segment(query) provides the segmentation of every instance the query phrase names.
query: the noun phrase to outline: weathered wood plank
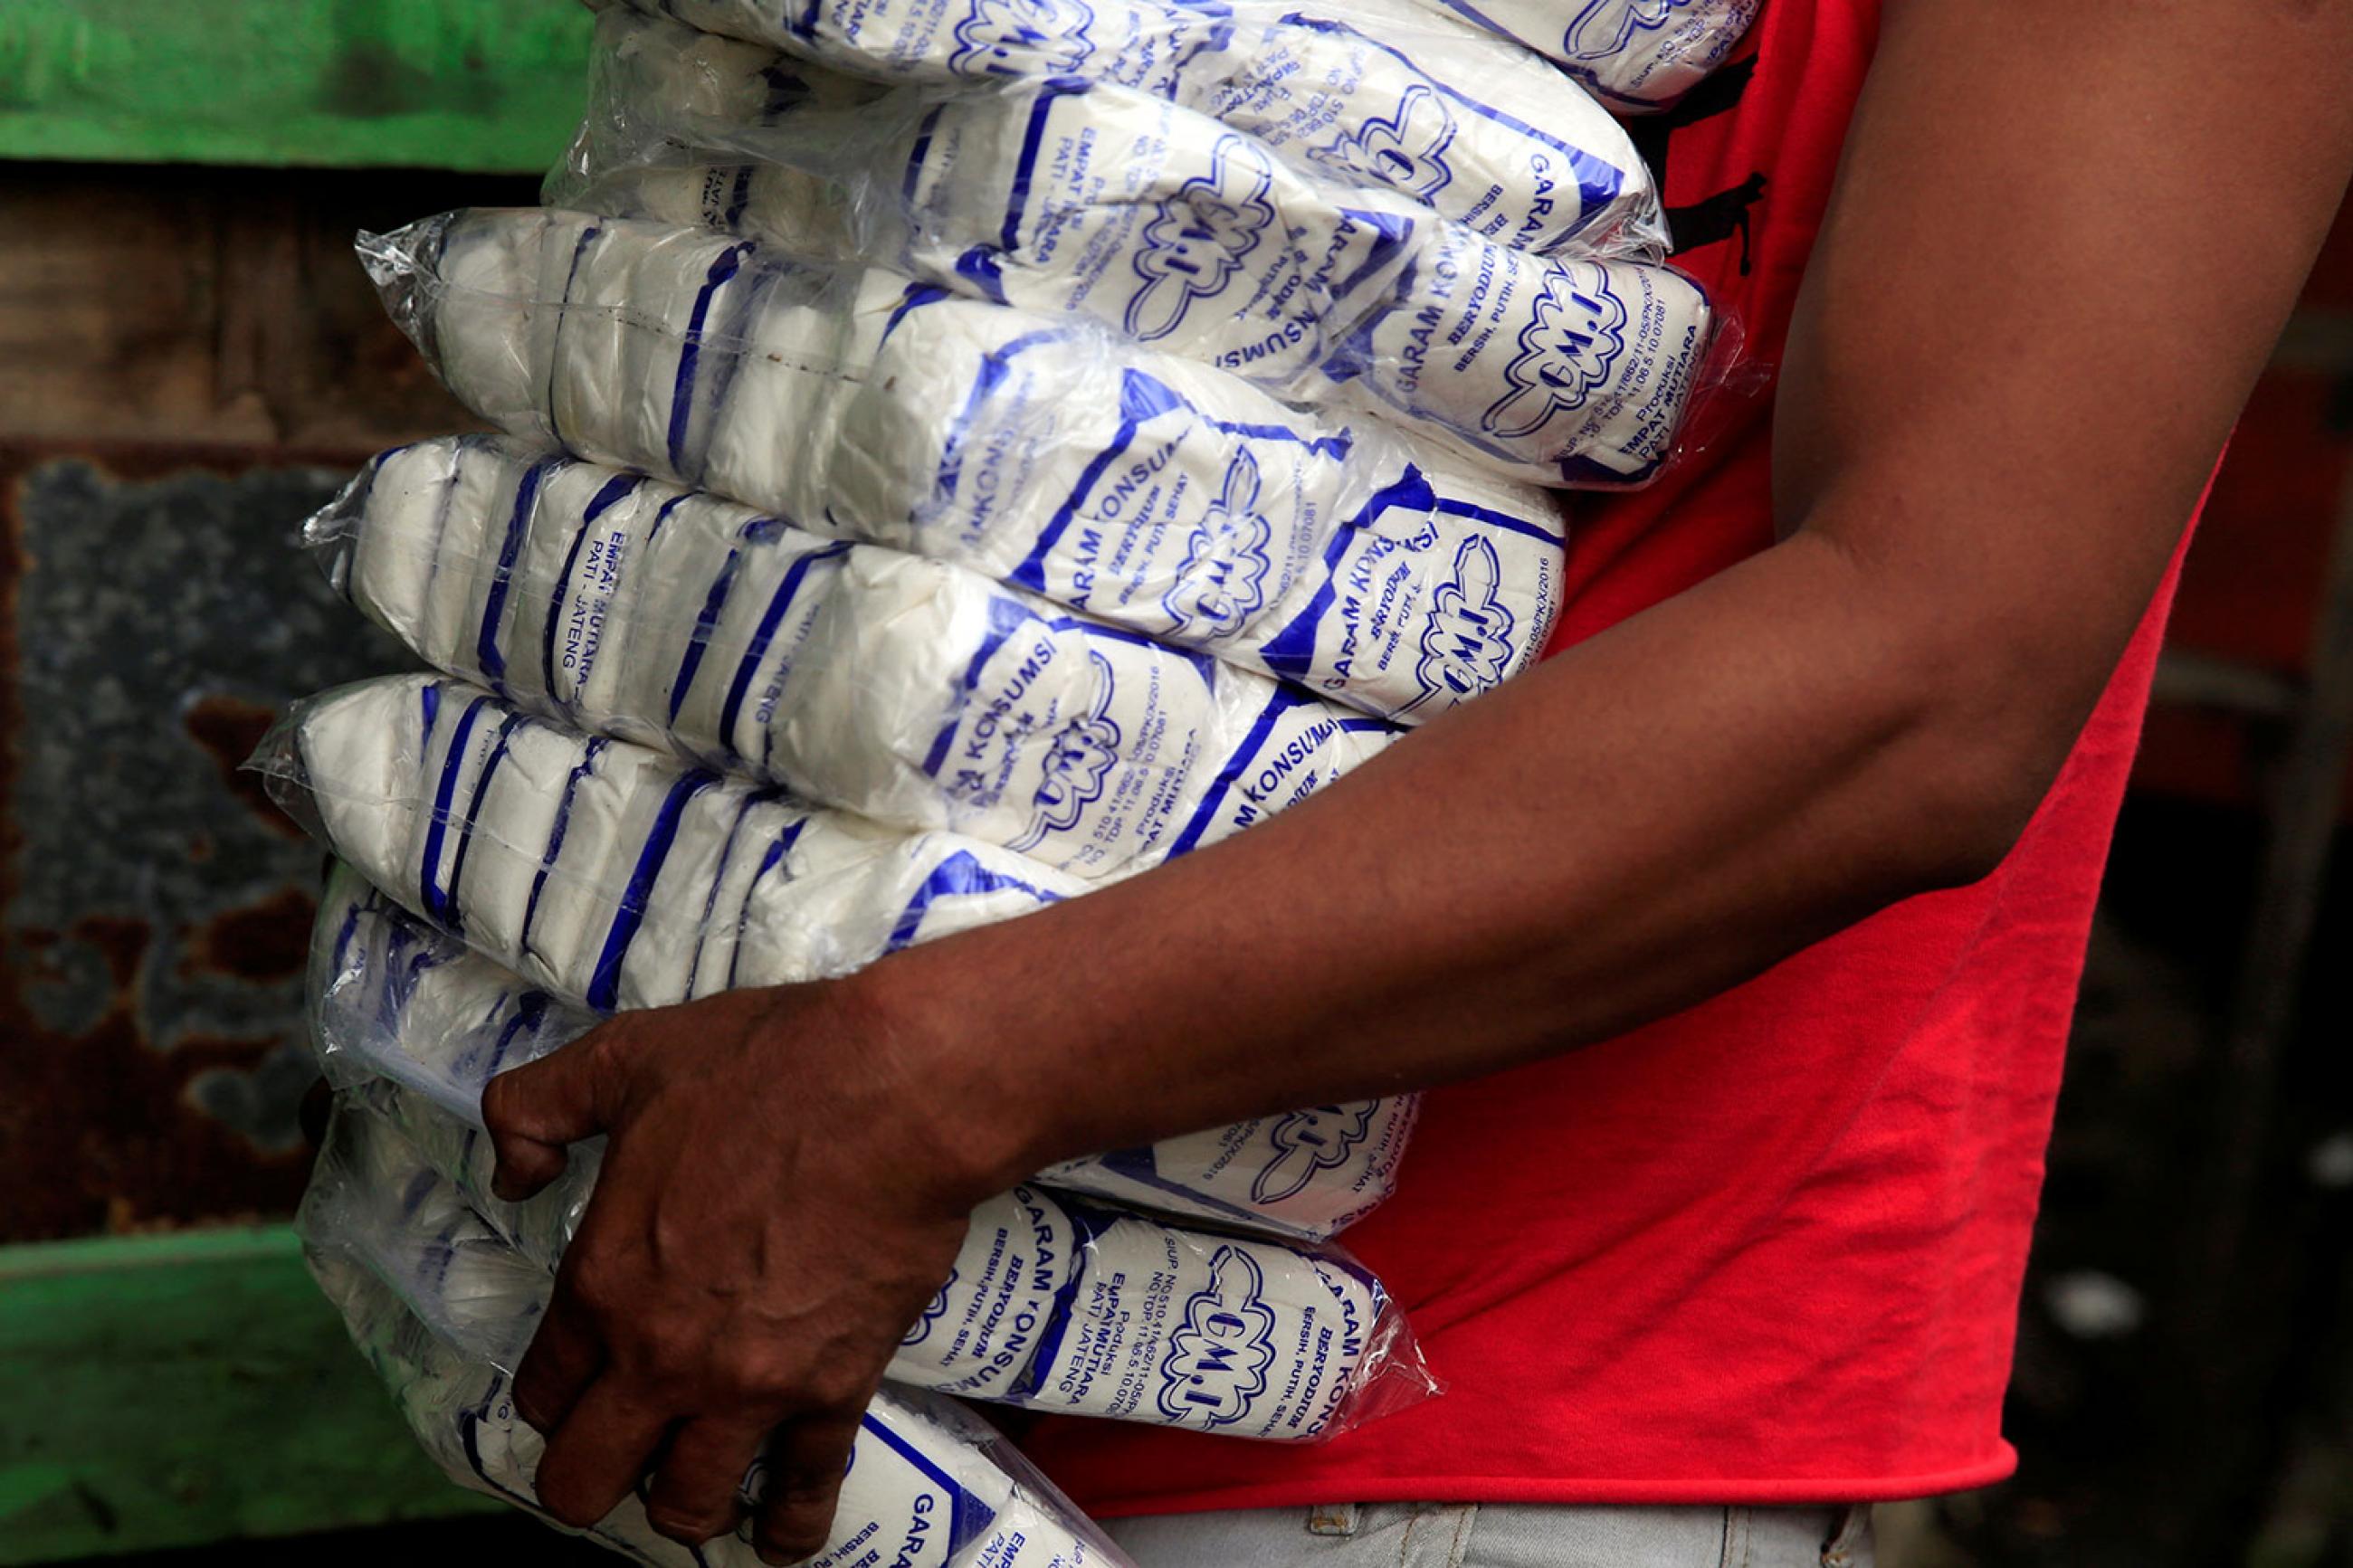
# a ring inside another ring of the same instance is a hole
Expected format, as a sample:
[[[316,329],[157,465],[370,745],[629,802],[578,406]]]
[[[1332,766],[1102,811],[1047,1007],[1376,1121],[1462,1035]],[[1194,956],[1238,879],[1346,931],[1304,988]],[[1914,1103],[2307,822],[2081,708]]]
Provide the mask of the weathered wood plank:
[[[572,0],[11,0],[0,9],[0,157],[288,165],[409,165],[456,169],[529,171],[544,168],[564,147],[582,100],[589,16]]]
[[[204,171],[45,163],[0,169],[0,440],[284,448],[353,459],[389,444],[478,424],[444,394],[382,310],[350,251],[355,229],[390,227],[447,206],[530,203],[535,189],[529,180],[406,172]]]
[[[0,1248],[0,1564],[19,1564],[496,1509],[453,1486],[426,1460],[304,1270],[290,1230],[265,1227]]]

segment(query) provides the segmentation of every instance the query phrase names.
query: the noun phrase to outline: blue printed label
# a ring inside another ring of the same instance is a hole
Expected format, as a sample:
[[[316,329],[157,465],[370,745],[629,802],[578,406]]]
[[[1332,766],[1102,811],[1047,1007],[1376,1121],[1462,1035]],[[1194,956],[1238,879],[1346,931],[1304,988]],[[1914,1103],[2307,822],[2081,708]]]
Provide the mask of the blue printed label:
[[[1042,1177],[1052,1184],[1169,1212],[1278,1226],[1312,1238],[1328,1236],[1386,1198],[1415,1121],[1417,1103],[1409,1097],[1314,1107],[1277,1117],[1255,1120],[1056,1166]]]
[[[1655,199],[1626,132],[1588,99],[1536,63],[1492,40],[1418,36],[1408,51],[1376,40],[1338,20],[1293,13],[1263,30],[1243,64],[1225,81],[1203,88],[1196,101],[1225,123],[1252,132],[1271,146],[1349,179],[1393,189],[1497,242],[1533,251],[1551,251],[1576,236],[1599,233],[1646,211]]]
[[[810,0],[792,19],[788,40],[797,51],[859,74],[920,81],[1082,74],[1166,93],[1188,61],[1223,46],[1232,28],[1223,0],[1170,0],[1166,4],[1086,4],[1082,0]]]
[[[1087,1244],[1062,1334],[1036,1374],[1029,1402],[1074,1412],[1278,1439],[1312,1438],[1328,1426],[1363,1364],[1381,1300],[1377,1286],[1310,1253],[1273,1242],[1239,1240],[1176,1230],[1148,1220],[1122,1217],[1104,1226]]]
[[[1270,668],[1318,689],[1379,699],[1379,708],[1395,717],[1420,716],[1445,709],[1490,689],[1532,663],[1552,622],[1564,541],[1538,497],[1508,497],[1519,509],[1509,512],[1439,490],[1411,472],[1397,484],[1384,489],[1336,539],[1324,564],[1328,579],[1303,613],[1264,645],[1261,655]]]
[[[1408,201],[1319,183],[1274,158],[1262,144],[1187,108],[1105,84],[1045,82],[1014,93],[973,95],[946,103],[925,121],[908,155],[909,265],[939,286],[1018,306],[1092,318],[1135,340],[1229,369],[1263,385],[1282,387],[1320,363],[1406,262],[1417,214]]]
[[[921,1568],[946,1563],[989,1530],[1014,1491],[1008,1479],[946,1429],[880,1400],[864,1415],[851,1451],[827,1544],[807,1568]],[[770,1486],[765,1462],[756,1462],[743,1485],[747,1496],[762,1497]]]
[[[1455,181],[1447,160],[1459,123],[1435,86],[1416,82],[1404,89],[1392,112],[1364,115],[1352,128],[1339,132],[1327,143],[1304,149],[1312,160],[1339,174],[1371,177],[1433,205],[1441,191]]]
[[[1517,651],[1512,637],[1518,619],[1502,598],[1501,565],[1493,542],[1474,535],[1458,545],[1451,575],[1439,585],[1432,609],[1419,637],[1416,679],[1426,692],[1443,695],[1448,704],[1466,700],[1498,684],[1511,668]]]
[[[1372,396],[1445,429],[1503,467],[1574,482],[1635,482],[1651,474],[1671,451],[1697,361],[1707,342],[1712,316],[1705,297],[1691,280],[1667,268],[1630,262],[1549,260],[1482,242],[1458,229],[1427,250],[1392,304],[1350,344],[1349,362]]]
[[[1517,351],[1503,370],[1509,389],[1479,416],[1481,432],[1505,441],[1522,439],[1538,431],[1562,413],[1580,408],[1624,353],[1625,304],[1600,276],[1581,281],[1563,268],[1547,269],[1516,335]]]
[[[1190,532],[1174,585],[1162,598],[1173,636],[1187,641],[1212,642],[1233,637],[1264,607],[1273,566],[1268,551],[1273,532],[1262,507],[1262,487],[1257,458],[1244,447],[1230,460],[1219,489]]]
[[[1275,209],[1268,199],[1274,171],[1263,152],[1240,136],[1219,136],[1210,156],[1210,172],[1187,179],[1177,189],[1174,200],[1146,221],[1129,265],[1138,279],[1127,300],[1122,321],[1130,335],[1148,343],[1169,336],[1197,303],[1221,295],[1276,222]]]
[[[1251,1178],[1250,1192],[1253,1205],[1274,1208],[1294,1198],[1322,1173],[1350,1164],[1357,1149],[1370,1137],[1380,1102],[1361,1102],[1352,1105],[1324,1105],[1275,1118],[1267,1133],[1272,1154]]]
[[[1160,1384],[1155,1402],[1171,1425],[1229,1426],[1244,1419],[1267,1388],[1267,1373],[1275,1358],[1276,1315],[1263,1303],[1264,1276],[1256,1260],[1236,1245],[1217,1247],[1208,1265],[1209,1284],[1186,1297],[1159,1367]]]
[[[1075,1237],[1070,1219],[1058,1204],[1034,1189],[1018,1187],[976,1209],[950,1279],[902,1341],[888,1374],[902,1382],[955,1394],[981,1395],[1001,1392],[1027,1371],[1048,1328],[1049,1314],[1075,1267]]]
[[[964,0],[963,13],[953,25],[946,69],[960,77],[1081,75],[1096,47],[1088,32],[1095,20],[1092,8],[1075,0]]]
[[[1089,710],[1055,731],[1046,746],[1041,778],[1030,795],[1031,824],[1009,847],[1026,849],[1042,842],[1050,835],[1066,834],[1077,827],[1085,811],[1104,796],[1107,776],[1122,758],[1123,731],[1110,710],[1116,693],[1115,677],[1109,661],[1098,651],[1087,656],[1096,677],[1097,699]]]

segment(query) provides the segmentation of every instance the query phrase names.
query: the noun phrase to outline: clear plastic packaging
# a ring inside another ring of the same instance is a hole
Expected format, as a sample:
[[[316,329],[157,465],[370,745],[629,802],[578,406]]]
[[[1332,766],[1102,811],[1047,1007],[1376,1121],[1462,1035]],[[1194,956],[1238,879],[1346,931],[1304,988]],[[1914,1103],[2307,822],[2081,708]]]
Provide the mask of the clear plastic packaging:
[[[896,1384],[996,1403],[1282,1442],[1318,1442],[1436,1392],[1401,1313],[1374,1277],[1335,1247],[1200,1230],[1022,1185],[979,1205],[948,1279],[902,1342],[886,1373]],[[417,1275],[443,1282],[450,1313],[487,1333],[512,1331],[494,1291],[455,1289],[449,1258],[496,1242],[551,1273],[586,1206],[596,1167],[586,1162],[523,1205],[489,1198],[486,1138],[420,1099],[386,1085],[345,1093],[343,1140],[356,1152],[316,1178],[317,1231],[414,1261]],[[415,1168],[385,1171],[385,1148]]]
[[[904,828],[963,832],[1092,879],[1124,875],[1219,836],[1350,770],[1397,738],[1393,727],[1219,660],[1105,626],[961,568],[878,547],[828,541],[734,504],[600,466],[533,452],[510,437],[444,437],[390,451],[374,463],[306,529],[338,588],[432,665],[488,688],[518,710],[645,745]],[[1285,758],[1289,789],[1242,788]]]
[[[367,1116],[339,1113],[300,1218],[314,1276],[343,1314],[354,1342],[388,1384],[407,1422],[427,1452],[458,1483],[537,1512],[533,1478],[544,1444],[513,1410],[511,1376],[549,1297],[550,1276],[474,1220],[412,1149]],[[940,1563],[949,1568],[1121,1568],[1127,1560],[999,1435],[944,1397],[886,1385],[870,1406],[856,1440],[829,1541],[808,1568],[856,1568],[892,1561]],[[586,1534],[654,1568],[754,1568],[758,1557],[739,1534],[688,1548],[656,1533],[634,1495]],[[744,1477],[744,1496],[756,1500],[765,1486],[757,1463]]]
[[[1369,412],[1410,408],[1418,437],[1491,472],[1578,489],[1627,489],[1647,483],[1675,456],[1692,405],[1726,375],[1735,339],[1720,332],[1716,310],[1698,282],[1671,268],[1613,259],[1537,258],[1474,243],[1460,227],[1440,231],[1389,302],[1366,319],[1332,366],[1331,402]]]
[[[696,29],[660,16],[611,7],[596,17],[596,51],[591,66],[592,89],[597,95],[664,104],[667,121],[694,132],[764,124],[833,110],[860,111],[892,91],[886,86],[812,65],[767,47]]]
[[[1539,256],[1487,241],[1461,224],[1405,217],[1276,171],[1241,138],[1223,132],[1225,143],[1162,200],[1109,192],[1055,207],[1025,184],[999,228],[975,211],[918,213],[921,228],[877,235],[862,253],[889,255],[927,284],[970,300],[1091,321],[1125,337],[1209,364],[1283,398],[1373,416],[1469,467],[1524,482],[1578,489],[1625,489],[1646,483],[1673,454],[1689,403],[1715,379],[1715,310],[1707,294],[1676,268],[1620,256]],[[597,149],[580,150],[577,179],[560,184],[570,205],[625,218],[694,223],[789,247],[812,243],[803,195],[767,163],[724,164],[712,149],[674,168],[607,162]],[[1086,161],[1060,156],[1105,129],[1091,120],[1055,129],[1069,114],[1039,113],[1020,142],[1021,159],[1047,159],[1092,185],[1101,179]],[[1044,83],[1014,89],[1003,101],[1035,96],[1041,110],[1089,105],[1103,94]],[[951,163],[947,188],[986,199],[987,188]],[[1172,140],[1137,135],[1136,143],[1169,150]],[[952,145],[943,125],[926,144]],[[1148,114],[1175,112],[1145,100]]]
[[[743,985],[791,983],[845,973],[913,942],[1024,913],[1081,891],[1089,884],[1000,847],[949,833],[910,834],[688,766],[663,753],[577,732],[513,711],[486,692],[444,678],[404,675],[353,684],[301,702],[263,742],[252,761],[275,798],[329,847],[416,912],[548,990],[597,1011],[665,1005]]]
[[[1656,266],[1662,230],[1620,223],[1550,258],[1388,194],[1290,164],[1271,149],[1198,112],[1114,85],[1060,79],[1014,81],[934,99],[902,91],[851,115],[809,112],[732,130],[679,114],[660,85],[669,71],[609,69],[565,167],[549,181],[550,201],[619,216],[710,224],[821,263],[881,257],[940,289],[1059,318],[1083,317],[1136,342],[1215,365],[1282,397],[1316,402],[1346,383],[1345,404],[1437,440],[1459,460],[1533,482],[1618,488],[1642,482],[1668,456],[1715,321],[1706,295],[1680,274]],[[699,47],[702,34],[607,16],[605,52],[640,61]]]
[[[310,979],[312,1037],[324,1075],[337,1089],[364,1090],[397,1121],[406,1115],[389,1101],[418,1101],[442,1113],[446,1138],[433,1161],[491,1213],[491,1152],[472,1132],[481,1126],[480,1097],[491,1076],[551,1054],[595,1026],[598,1015],[558,999],[432,927],[339,863],[331,873],[313,937]],[[1309,1109],[1173,1138],[1150,1146],[1064,1163],[1039,1175],[1046,1185],[1187,1218],[1203,1219],[1311,1240],[1325,1239],[1388,1196],[1414,1123],[1417,1096]],[[542,1237],[537,1255],[552,1256],[576,1220],[576,1204],[586,1190],[567,1174],[564,1192],[501,1224],[509,1236]]]
[[[458,396],[510,434],[704,488],[808,528],[960,564],[1107,623],[1338,691],[1377,689],[1392,716],[1447,704],[1533,663],[1555,613],[1564,533],[1542,491],[1416,457],[1398,437],[1288,405],[1218,370],[1115,342],[1098,329],[907,286],[896,274],[804,268],[746,240],[648,223],[527,210],[448,215],[365,243],[392,309]]]
[[[1370,1212],[1390,1195],[1418,1115],[1419,1095],[1316,1106],[1069,1162],[1040,1172],[1037,1180],[1048,1186],[1116,1201],[1127,1206],[1318,1239],[1328,1238]]]
[[[590,110],[565,160],[548,177],[549,193],[584,178],[573,166],[593,143],[617,193],[628,185],[632,215],[731,229],[748,207],[790,224],[802,254],[847,261],[861,254],[862,243],[850,220],[851,192],[835,177],[844,156],[796,157],[755,166],[712,151],[777,126],[799,127],[804,139],[863,146],[874,141],[874,125],[901,119],[897,90],[808,64],[765,47],[707,33],[617,5],[597,16],[590,77]],[[623,106],[659,106],[622,121]]]
[[[1437,1393],[1401,1313],[1372,1275],[1336,1247],[1190,1228],[1149,1216],[1093,1206],[1042,1188],[1018,1187],[978,1208],[953,1275],[902,1345],[889,1375],[901,1382],[992,1402],[1275,1441],[1319,1441]]]
[[[338,1091],[381,1079],[396,1083],[459,1118],[479,1125],[481,1090],[496,1074],[547,1056],[593,1027],[602,1016],[530,984],[401,906],[346,863],[332,861],[311,939],[307,984],[310,1031],[323,1078]]]
[[[1760,9],[1764,0],[1425,0],[1484,28],[1518,41],[1556,61],[1610,109],[1628,115],[1654,111],[1675,101],[1731,56]]]
[[[919,271],[933,281],[960,255],[976,268],[1004,268],[1006,288],[1037,287],[1075,268],[1063,285],[1082,295],[1106,263],[1160,251],[1181,276],[1188,260],[1245,272],[1248,292],[1296,294],[1382,262],[1415,228],[1460,224],[1483,240],[1516,249],[1658,258],[1668,241],[1656,194],[1623,129],[1568,92],[1594,152],[1563,152],[1567,170],[1544,182],[1514,223],[1510,201],[1493,191],[1470,224],[1316,149],[1280,149],[1197,108],[1122,84],[1071,76],[1002,78],[957,87],[879,89],[771,54],[670,22],[615,9],[599,18],[589,110],[565,163],[550,177],[547,204],[563,206],[597,168],[750,160],[794,173],[755,203],[772,226],[805,254],[838,257],[900,255],[912,234]],[[1459,32],[1453,17],[1413,15],[1410,26]],[[726,49],[725,90],[713,90],[712,53]],[[1219,226],[1179,244],[1177,230],[1206,223]],[[1350,215],[1368,234],[1332,236]],[[857,209],[855,229],[838,224],[842,207]],[[1298,300],[1286,319],[1296,323],[1313,300]],[[1109,242],[1088,235],[1099,225],[1114,231]],[[1175,300],[1141,313],[1166,314]]]
[[[1647,171],[1620,127],[1573,81],[1522,47],[1407,0],[1356,0],[1346,6],[1275,0],[964,0],[945,7],[902,0],[825,0],[782,11],[765,0],[631,0],[640,13],[671,16],[695,28],[769,45],[804,60],[876,81],[955,86],[1002,79],[1068,79],[1124,87],[1200,111],[1257,139],[1292,162],[1395,190],[1438,213],[1531,249],[1548,250],[1620,220],[1655,225],[1657,198]]]

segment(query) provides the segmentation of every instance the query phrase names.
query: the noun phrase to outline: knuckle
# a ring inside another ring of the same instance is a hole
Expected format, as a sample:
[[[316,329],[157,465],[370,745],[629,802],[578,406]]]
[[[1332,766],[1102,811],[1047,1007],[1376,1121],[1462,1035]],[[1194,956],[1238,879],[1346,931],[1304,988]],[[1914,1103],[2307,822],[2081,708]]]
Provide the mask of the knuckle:
[[[692,1363],[658,1325],[634,1324],[611,1342],[611,1370],[639,1388],[649,1391],[676,1391],[687,1397],[695,1387]]]
[[[528,1361],[516,1378],[513,1389],[513,1400],[518,1412],[529,1426],[543,1432],[549,1427],[553,1400],[550,1377]]]
[[[485,1126],[494,1138],[513,1136],[523,1131],[520,1122],[521,1105],[514,1087],[511,1084],[512,1073],[502,1073],[491,1079],[482,1092],[480,1107]]]
[[[573,1269],[568,1288],[576,1305],[596,1323],[606,1326],[623,1315],[630,1291],[628,1286],[595,1249],[582,1250]]]
[[[648,1521],[657,1532],[683,1545],[696,1547],[729,1531],[733,1527],[733,1520],[689,1510],[678,1510],[653,1506],[647,1509]]]
[[[802,1390],[815,1407],[826,1414],[846,1415],[863,1408],[872,1391],[871,1379],[860,1373],[857,1367],[829,1357],[802,1379]]]
[[[638,1345],[631,1363],[639,1375],[654,1386],[682,1389],[707,1389],[710,1385],[709,1370],[699,1363],[687,1342],[677,1336],[656,1330]]]
[[[590,1500],[572,1488],[558,1480],[543,1484],[538,1490],[539,1500],[543,1510],[562,1524],[575,1530],[585,1530],[597,1523],[603,1514]]]
[[[762,1342],[735,1341],[717,1352],[714,1371],[717,1380],[729,1391],[764,1404],[788,1401],[807,1381],[805,1371],[789,1353]]]
[[[621,1016],[606,1021],[570,1047],[579,1068],[587,1075],[590,1082],[610,1081],[626,1073],[632,1053],[633,1038],[629,1021]]]
[[[545,1417],[560,1413],[559,1405],[574,1388],[570,1368],[554,1357],[533,1354],[527,1356],[514,1381],[513,1395],[518,1406],[535,1426],[544,1429]]]
[[[803,1449],[777,1466],[770,1494],[781,1504],[813,1509],[821,1502],[828,1505],[820,1513],[829,1518],[829,1503],[841,1480],[847,1453],[828,1447],[820,1449]]]

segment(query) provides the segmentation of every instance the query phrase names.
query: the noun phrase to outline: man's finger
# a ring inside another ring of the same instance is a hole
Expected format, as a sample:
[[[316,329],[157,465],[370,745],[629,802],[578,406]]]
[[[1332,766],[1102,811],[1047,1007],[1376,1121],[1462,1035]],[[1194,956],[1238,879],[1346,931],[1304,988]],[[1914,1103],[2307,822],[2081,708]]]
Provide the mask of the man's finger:
[[[567,1166],[567,1145],[607,1130],[604,1099],[607,1052],[598,1047],[609,1023],[551,1055],[492,1078],[482,1094],[482,1115],[498,1156],[493,1185],[497,1196],[512,1201],[526,1198],[553,1182]]]
[[[767,1488],[756,1511],[753,1542],[763,1561],[774,1564],[799,1563],[818,1553],[828,1542],[852,1445],[859,1431],[863,1410],[807,1415],[778,1429],[767,1451]]]
[[[607,1355],[600,1334],[575,1292],[560,1279],[547,1312],[536,1331],[515,1379],[513,1391],[517,1414],[535,1430],[552,1436],[564,1424],[584,1393],[605,1368]]]
[[[740,1487],[765,1437],[765,1423],[755,1419],[729,1420],[707,1416],[691,1419],[677,1430],[659,1465],[646,1504],[649,1519],[658,1531],[691,1547],[733,1531],[743,1514]]]
[[[535,1489],[541,1505],[563,1523],[583,1530],[599,1521],[637,1489],[669,1426],[669,1415],[639,1388],[610,1372],[589,1385],[551,1439],[535,1475]]]

